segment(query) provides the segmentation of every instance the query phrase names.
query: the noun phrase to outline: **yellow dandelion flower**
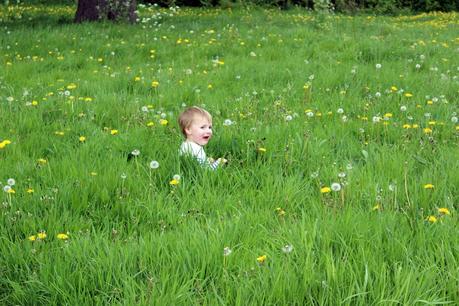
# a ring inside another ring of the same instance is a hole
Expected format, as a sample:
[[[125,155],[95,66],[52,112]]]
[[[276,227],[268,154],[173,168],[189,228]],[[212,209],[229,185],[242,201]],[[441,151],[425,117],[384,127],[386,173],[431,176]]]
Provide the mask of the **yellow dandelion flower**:
[[[94,100],[90,97],[85,97],[84,100],[86,102],[90,102]]]
[[[32,235],[27,238],[29,241],[35,241],[37,237],[34,235]]]
[[[413,94],[407,92],[407,93],[404,94],[404,96],[410,98],[408,97],[413,97]]]
[[[2,141],[1,143],[0,141],[0,149],[2,149],[6,147],[6,143]]]
[[[384,114],[384,117],[387,118],[392,118],[393,116],[393,114],[391,113],[388,113]]]
[[[30,194],[34,193],[34,189],[30,188],[29,188],[25,191]]]
[[[412,126],[409,124],[405,124],[401,127],[404,129],[410,129]]]
[[[62,131],[55,131],[55,135],[60,136],[64,136],[65,133]]]
[[[428,125],[432,125],[431,126],[438,124],[437,123],[436,121],[430,121],[429,120]]]
[[[72,90],[77,88],[77,85],[73,83],[72,83],[68,85],[67,88],[67,89]]]
[[[427,219],[427,221],[432,222],[430,223],[434,223],[437,222],[437,218],[434,216],[429,216]]]
[[[432,133],[432,129],[428,128],[424,128],[423,131],[425,134],[431,134]]]
[[[438,209],[438,213],[439,213],[443,215],[450,215],[450,210],[449,212],[448,208],[440,208]]]
[[[264,153],[268,150],[267,149],[263,147],[259,147],[261,148],[258,148],[258,152],[263,153]]]
[[[179,180],[175,179],[173,179],[168,183],[172,186],[177,186],[179,184]]]
[[[285,210],[281,209],[283,208],[278,207],[277,209],[276,207],[276,211],[278,215],[278,216],[282,217],[283,216],[286,214]]]
[[[419,127],[419,125],[418,124],[414,124],[413,123],[412,128],[414,128],[414,129]]]
[[[58,233],[56,237],[61,240],[65,240],[69,239],[69,238],[68,234],[62,233]]]
[[[47,160],[42,158],[40,158],[36,161],[41,165],[43,165],[47,164]]]
[[[267,259],[267,255],[263,255],[258,257],[256,258],[258,259],[256,259],[259,264],[263,264],[266,260]]]
[[[153,88],[157,88],[159,86],[159,82],[157,81],[152,81],[151,85]]]
[[[168,125],[168,120],[164,119],[160,119],[159,123],[161,124],[159,125],[166,126]]]
[[[433,105],[433,101],[432,100],[428,100],[427,103],[427,105]]]
[[[113,135],[117,135],[118,134],[118,130],[114,129],[112,129],[111,131],[110,129],[110,134]]]
[[[93,176],[97,176],[97,172],[90,172],[90,175]]]
[[[136,80],[136,82],[141,80],[142,79],[138,76],[137,75],[134,79],[135,82]]]
[[[48,235],[44,232],[41,232],[37,234],[37,237],[42,240],[46,238],[47,236]]]
[[[150,127],[154,126],[154,122],[151,121],[147,123],[147,126]]]
[[[38,101],[34,100],[31,102],[32,107],[33,106],[37,106],[38,105]]]
[[[79,139],[80,142],[85,142],[86,141],[86,137],[84,136],[80,136]]]
[[[14,189],[13,188],[9,188],[6,192],[9,194],[15,194],[16,193]]]
[[[322,187],[320,190],[320,192],[324,194],[325,193],[329,193],[331,192],[331,188],[329,187]]]
[[[381,208],[380,204],[375,204],[377,205],[373,206],[372,210],[375,211],[376,210],[380,210]]]
[[[434,187],[434,185],[430,183],[426,184],[422,187],[425,189],[433,189]]]
[[[391,91],[393,92],[395,92],[399,89],[395,86],[391,86]]]

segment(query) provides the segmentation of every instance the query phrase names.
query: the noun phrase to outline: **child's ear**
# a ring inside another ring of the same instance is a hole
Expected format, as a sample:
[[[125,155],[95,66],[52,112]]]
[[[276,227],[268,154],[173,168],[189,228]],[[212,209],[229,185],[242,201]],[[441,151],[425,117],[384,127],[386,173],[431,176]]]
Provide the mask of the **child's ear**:
[[[191,129],[187,128],[184,129],[187,137],[188,136],[191,134]]]

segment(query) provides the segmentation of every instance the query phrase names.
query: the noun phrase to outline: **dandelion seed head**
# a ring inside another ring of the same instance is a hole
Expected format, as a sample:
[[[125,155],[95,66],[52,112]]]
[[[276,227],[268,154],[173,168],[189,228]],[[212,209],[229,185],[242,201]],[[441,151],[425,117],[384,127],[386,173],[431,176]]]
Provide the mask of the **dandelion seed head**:
[[[282,247],[282,252],[286,253],[287,254],[292,252],[293,250],[293,246],[289,244]]]
[[[173,177],[174,180],[179,181],[180,181],[181,177],[179,174],[175,174]]]
[[[136,157],[140,155],[140,151],[138,149],[134,149],[131,153],[132,155]]]
[[[375,65],[376,69],[381,69],[382,65],[379,63],[378,63]]]
[[[229,247],[224,247],[223,251],[223,255],[226,257],[230,255],[231,255],[232,251]]]
[[[10,177],[7,181],[7,184],[10,186],[14,186],[16,183],[15,179],[11,178]]]
[[[155,160],[151,161],[149,165],[151,169],[157,169],[159,166],[159,162]]]
[[[331,189],[336,192],[341,190],[341,184],[336,182],[331,184]]]

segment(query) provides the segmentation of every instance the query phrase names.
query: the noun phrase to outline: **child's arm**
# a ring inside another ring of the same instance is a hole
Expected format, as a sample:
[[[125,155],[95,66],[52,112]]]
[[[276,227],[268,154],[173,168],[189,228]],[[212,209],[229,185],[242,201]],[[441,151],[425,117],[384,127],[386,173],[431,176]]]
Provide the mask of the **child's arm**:
[[[223,158],[219,158],[215,161],[210,163],[209,165],[212,170],[216,170],[217,169],[219,165],[225,164],[227,161],[227,160]]]

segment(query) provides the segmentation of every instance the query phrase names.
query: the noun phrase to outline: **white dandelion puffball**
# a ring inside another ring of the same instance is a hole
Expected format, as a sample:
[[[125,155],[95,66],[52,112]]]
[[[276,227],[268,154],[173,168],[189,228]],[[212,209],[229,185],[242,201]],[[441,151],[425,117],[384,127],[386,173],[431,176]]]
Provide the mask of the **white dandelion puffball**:
[[[130,153],[134,156],[139,156],[140,155],[140,151],[138,149],[135,149]]]
[[[232,251],[229,247],[225,247],[223,250],[223,254],[225,257],[230,255],[232,252]]]
[[[7,184],[10,186],[14,186],[16,182],[13,178],[9,178],[7,181]]]
[[[176,173],[173,177],[173,179],[179,181],[181,178],[181,176],[177,174]]]
[[[336,192],[341,190],[341,184],[339,183],[335,183],[337,182],[331,184],[331,189]]]
[[[378,63],[378,64],[375,65],[376,69],[380,69],[382,66],[382,65]]]
[[[5,185],[3,188],[4,192],[8,192],[7,193],[12,189],[10,185]]]
[[[282,247],[282,252],[286,253],[287,254],[292,252],[293,250],[293,246],[291,245],[286,245]]]
[[[405,112],[407,109],[408,108],[404,105],[403,104],[400,108],[400,111]]]
[[[287,115],[285,118],[286,121],[290,121],[294,118],[290,115]]]
[[[225,119],[223,123],[224,126],[231,126],[233,124],[232,120],[228,119]]]
[[[344,113],[344,109],[342,108],[338,108],[337,113],[339,114],[343,114]]]
[[[150,162],[150,165],[149,165],[151,169],[155,169],[159,168],[159,162],[155,160],[154,160]]]

